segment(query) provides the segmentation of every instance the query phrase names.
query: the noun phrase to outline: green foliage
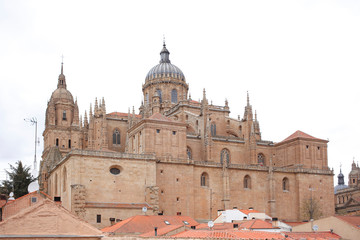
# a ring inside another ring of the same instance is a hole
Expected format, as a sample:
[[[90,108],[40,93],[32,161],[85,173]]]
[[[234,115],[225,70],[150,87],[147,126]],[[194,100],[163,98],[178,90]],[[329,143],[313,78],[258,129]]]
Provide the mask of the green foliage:
[[[18,198],[28,193],[27,189],[29,184],[35,180],[31,175],[30,171],[30,167],[24,166],[23,165],[21,161],[17,161],[15,167],[9,163],[10,167],[10,171],[6,171],[9,176],[9,180],[4,180],[2,183],[1,189],[2,193],[8,194],[9,196],[10,192],[14,192],[14,198]]]

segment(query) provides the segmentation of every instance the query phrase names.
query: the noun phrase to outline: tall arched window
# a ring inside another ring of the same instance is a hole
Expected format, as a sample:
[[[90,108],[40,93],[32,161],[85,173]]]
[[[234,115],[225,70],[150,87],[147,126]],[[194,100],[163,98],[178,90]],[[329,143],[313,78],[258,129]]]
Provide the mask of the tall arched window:
[[[251,179],[249,175],[246,175],[244,178],[244,184],[243,182],[244,186],[244,189],[251,189]]]
[[[265,156],[261,153],[259,153],[258,156],[258,164],[263,165],[265,164]]]
[[[63,172],[63,191],[65,192],[67,188],[66,183],[67,185],[67,174],[66,167],[64,167]]]
[[[66,120],[66,111],[64,109],[63,114],[63,120]]]
[[[54,195],[57,196],[58,194],[58,176],[59,175],[55,174],[54,189]]]
[[[116,145],[120,145],[120,132],[116,129],[115,131],[114,129],[113,136],[113,144]]]
[[[175,89],[174,88],[171,92],[171,102],[173,103],[177,103],[178,101],[177,90]]]
[[[192,152],[190,147],[187,147],[186,154],[187,152],[187,159],[190,159],[191,161],[192,157]]]
[[[282,187],[283,191],[289,191],[289,179],[286,177],[284,177],[282,181]]]
[[[145,105],[147,106],[149,103],[149,95],[150,94],[146,93],[145,98]]]
[[[204,171],[201,175],[201,180],[200,178],[201,182],[201,186],[207,186],[208,188],[209,184],[209,177],[207,173],[205,172]]]
[[[220,161],[222,165],[224,162],[224,160],[227,167],[230,163],[230,154],[229,150],[225,149],[224,148],[221,152]]]
[[[216,123],[211,123],[211,136],[216,136]]]
[[[162,103],[162,91],[159,89],[156,90],[158,95],[160,99],[160,103]]]

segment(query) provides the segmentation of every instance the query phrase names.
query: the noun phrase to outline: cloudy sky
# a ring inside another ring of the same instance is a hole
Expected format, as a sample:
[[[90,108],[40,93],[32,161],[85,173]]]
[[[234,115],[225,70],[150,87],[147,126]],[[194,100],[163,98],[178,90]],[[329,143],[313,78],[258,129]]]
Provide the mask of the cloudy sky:
[[[315,137],[329,140],[328,149],[329,166],[338,174],[341,162],[346,179],[354,156],[356,162],[360,160],[359,136],[360,132],[359,89],[360,71],[360,1],[311,0],[307,1],[97,1],[0,1],[0,180],[5,178],[4,169],[19,160],[30,166],[34,158],[34,137],[35,127],[23,120],[35,116],[38,120],[38,135],[40,139],[37,154],[39,163],[43,146],[42,136],[47,102],[56,87],[61,64],[61,56],[64,55],[64,71],[68,88],[78,100],[80,111],[82,114],[96,98],[105,97],[107,111],[127,112],[129,107],[139,108],[142,98],[142,85],[148,70],[158,63],[164,34],[172,63],[182,69],[190,86],[190,92],[193,99],[201,99],[203,87],[207,92],[208,99],[217,105],[223,105],[228,98],[232,117],[242,116],[246,102],[246,92],[249,91],[251,104],[257,111],[263,139],[280,142],[298,129]]]

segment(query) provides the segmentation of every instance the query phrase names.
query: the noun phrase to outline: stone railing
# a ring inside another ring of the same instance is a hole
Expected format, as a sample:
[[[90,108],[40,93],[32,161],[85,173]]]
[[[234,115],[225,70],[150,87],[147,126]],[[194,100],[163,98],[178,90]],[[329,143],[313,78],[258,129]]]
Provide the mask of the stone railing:
[[[151,160],[155,160],[156,158],[155,154],[136,154],[130,153],[110,152],[103,151],[89,150],[82,150],[74,149],[76,150],[72,150],[68,155],[78,155],[87,156],[104,157],[111,158],[134,159]]]

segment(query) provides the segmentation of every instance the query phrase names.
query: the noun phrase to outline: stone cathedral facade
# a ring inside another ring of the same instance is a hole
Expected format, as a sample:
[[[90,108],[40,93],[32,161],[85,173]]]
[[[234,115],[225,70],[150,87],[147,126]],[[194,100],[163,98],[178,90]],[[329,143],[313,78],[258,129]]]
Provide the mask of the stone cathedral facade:
[[[148,208],[146,214],[187,215],[199,220],[215,219],[219,209],[244,208],[252,207],[282,220],[293,221],[304,220],[302,206],[305,201],[311,197],[317,199],[321,204],[323,216],[334,215],[333,174],[327,164],[327,141],[313,137],[300,131],[294,133],[279,143],[262,140],[259,121],[254,113],[248,96],[243,116],[236,119],[229,117],[230,109],[226,100],[224,106],[218,106],[208,102],[205,90],[201,101],[193,101],[188,93],[189,86],[182,71],[170,62],[168,51],[164,43],[160,56],[160,62],[149,71],[142,86],[143,100],[138,113],[133,109],[127,113],[115,112],[107,113],[104,99],[97,100],[83,118],[79,114],[77,102],[68,89],[62,65],[57,88],[52,94],[47,106],[45,129],[43,133],[44,147],[40,169],[40,187],[51,196],[61,200],[65,207],[99,228],[141,213],[144,206]]]

